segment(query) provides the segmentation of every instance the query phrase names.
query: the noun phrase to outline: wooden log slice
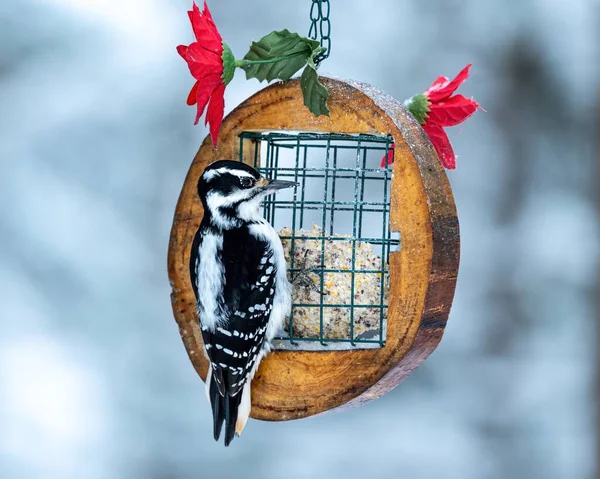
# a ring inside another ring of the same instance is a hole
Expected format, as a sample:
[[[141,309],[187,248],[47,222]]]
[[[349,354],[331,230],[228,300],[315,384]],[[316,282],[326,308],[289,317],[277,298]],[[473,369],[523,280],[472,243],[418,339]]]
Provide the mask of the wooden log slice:
[[[395,143],[395,159],[391,189],[391,230],[401,232],[402,249],[389,255],[391,286],[387,322],[386,346],[378,349],[315,352],[309,351],[275,351],[263,360],[253,382],[251,417],[263,420],[286,420],[302,418],[332,410],[359,406],[379,397],[395,387],[429,356],[439,343],[446,324],[454,293],[459,262],[459,227],[452,192],[445,173],[427,136],[415,120],[396,100],[371,86],[357,82],[321,78],[329,92],[330,117],[315,117],[304,107],[299,80],[273,84],[249,98],[223,120],[218,149],[214,149],[207,135],[188,172],[175,212],[168,254],[168,270],[172,288],[172,307],[184,344],[194,368],[204,381],[208,364],[205,356],[189,271],[190,248],[203,214],[197,191],[197,181],[205,167],[215,160],[239,158],[239,133],[250,130],[265,131],[281,130],[392,135]]]

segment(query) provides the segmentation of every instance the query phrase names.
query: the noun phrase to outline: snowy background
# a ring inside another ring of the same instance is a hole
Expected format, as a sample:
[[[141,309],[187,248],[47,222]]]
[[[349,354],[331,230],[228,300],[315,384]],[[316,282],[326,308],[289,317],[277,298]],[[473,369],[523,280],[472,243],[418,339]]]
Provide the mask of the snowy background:
[[[438,350],[403,385],[382,399],[354,411],[279,424],[250,422],[243,438],[227,449],[212,440],[209,409],[202,387],[187,358],[171,312],[166,267],[166,252],[173,211],[186,171],[206,131],[192,125],[194,110],[184,104],[192,79],[174,47],[193,38],[187,19],[188,0],[4,0],[0,1],[0,475],[2,479],[382,478],[439,479],[579,479],[596,477],[596,318],[598,234],[596,203],[599,177],[593,142],[599,130],[600,3],[596,0],[428,0],[332,1],[332,55],[321,70],[371,83],[401,99],[423,90],[439,74],[453,75],[469,62],[474,62],[472,78],[460,91],[473,96],[488,110],[450,133],[459,158],[457,171],[450,173],[461,221],[462,257],[457,294],[446,333]],[[240,57],[251,40],[278,28],[307,32],[309,2],[212,0],[211,9],[223,36]],[[261,87],[238,74],[225,93],[227,111]]]

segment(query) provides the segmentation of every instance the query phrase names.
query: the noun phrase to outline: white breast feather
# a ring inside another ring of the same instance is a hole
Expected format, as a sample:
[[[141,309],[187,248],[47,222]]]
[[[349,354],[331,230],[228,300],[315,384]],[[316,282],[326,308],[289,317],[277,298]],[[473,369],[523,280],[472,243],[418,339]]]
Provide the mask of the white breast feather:
[[[209,233],[204,236],[198,252],[199,260],[196,269],[197,285],[199,297],[197,307],[198,315],[203,328],[213,331],[224,323],[226,318],[221,317],[218,305],[217,298],[221,293],[224,281],[224,272],[222,264],[218,260],[218,253],[222,248],[222,237]]]

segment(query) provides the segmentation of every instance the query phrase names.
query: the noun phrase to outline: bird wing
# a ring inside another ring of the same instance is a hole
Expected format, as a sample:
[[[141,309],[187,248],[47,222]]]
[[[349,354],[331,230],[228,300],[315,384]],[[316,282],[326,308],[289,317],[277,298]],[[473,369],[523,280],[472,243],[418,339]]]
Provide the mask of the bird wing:
[[[254,366],[263,353],[263,344],[273,304],[275,289],[276,268],[274,253],[267,242],[242,231],[225,232],[223,242],[224,285],[223,304],[226,321],[214,330],[203,331],[204,340],[208,355],[212,364],[213,372],[220,393],[235,396],[241,390],[253,371]]]

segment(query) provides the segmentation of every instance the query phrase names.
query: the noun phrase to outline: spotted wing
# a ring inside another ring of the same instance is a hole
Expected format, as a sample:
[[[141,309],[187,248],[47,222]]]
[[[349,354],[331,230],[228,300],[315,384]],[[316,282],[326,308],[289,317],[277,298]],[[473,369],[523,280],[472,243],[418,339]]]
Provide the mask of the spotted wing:
[[[230,234],[224,236],[223,250],[224,254],[225,276],[224,301],[226,321],[213,331],[203,331],[204,340],[219,390],[223,395],[226,391],[230,396],[236,395],[247,381],[257,361],[263,354],[264,340],[273,304],[275,289],[276,268],[272,250],[267,243],[252,236],[240,238]],[[230,257],[232,251],[237,252]]]

